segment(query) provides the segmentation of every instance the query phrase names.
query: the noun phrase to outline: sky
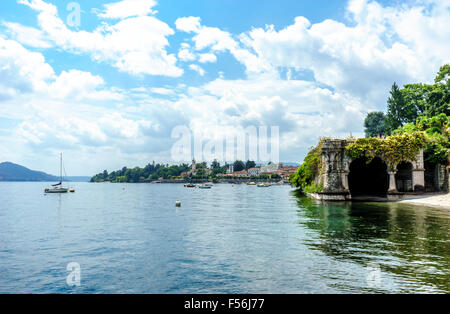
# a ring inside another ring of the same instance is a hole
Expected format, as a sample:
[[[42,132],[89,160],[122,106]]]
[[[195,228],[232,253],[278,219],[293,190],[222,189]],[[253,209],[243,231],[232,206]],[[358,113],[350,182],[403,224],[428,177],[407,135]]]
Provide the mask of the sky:
[[[206,141],[225,135],[236,134],[250,126],[279,126],[280,161],[300,163],[310,148],[322,137],[363,137],[363,121],[369,111],[385,111],[390,89],[394,81],[400,85],[419,82],[432,82],[440,66],[450,62],[450,0],[411,0],[407,1],[333,0],[152,0],[94,1],[2,0],[0,5],[0,162],[8,161],[53,174],[58,172],[59,153],[63,152],[67,175],[92,175],[106,169],[110,171],[126,167],[144,166],[151,161],[173,163],[171,151],[177,140],[172,133],[177,126],[184,126]]]

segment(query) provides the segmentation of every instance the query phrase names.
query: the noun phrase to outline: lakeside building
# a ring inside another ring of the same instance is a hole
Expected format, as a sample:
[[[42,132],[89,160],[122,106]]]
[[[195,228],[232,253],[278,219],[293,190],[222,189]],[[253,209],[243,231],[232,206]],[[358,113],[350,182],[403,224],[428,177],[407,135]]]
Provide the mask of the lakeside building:
[[[260,174],[260,168],[250,168],[248,171],[248,175],[251,177],[258,177]]]
[[[270,163],[270,164],[263,166],[260,167],[260,174],[268,174],[275,173],[278,169],[279,171],[280,166],[282,166],[282,164],[278,164]]]
[[[241,171],[235,172],[233,174],[234,177],[242,178],[249,177],[249,173],[245,170]]]
[[[289,180],[290,176],[296,173],[299,167],[297,166],[283,166],[282,163],[280,168],[279,166],[279,170],[276,171],[276,175],[277,174],[285,180]]]

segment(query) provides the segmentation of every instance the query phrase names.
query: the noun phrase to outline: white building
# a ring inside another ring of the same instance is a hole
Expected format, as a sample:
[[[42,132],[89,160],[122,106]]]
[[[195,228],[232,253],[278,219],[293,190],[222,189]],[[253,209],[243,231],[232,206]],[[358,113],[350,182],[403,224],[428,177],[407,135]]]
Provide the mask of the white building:
[[[261,167],[260,172],[261,174],[270,173],[276,172],[276,171],[280,169],[280,165],[282,164],[275,164],[274,163],[264,166]]]
[[[260,175],[260,168],[250,168],[248,171],[248,175],[251,177],[256,177]]]

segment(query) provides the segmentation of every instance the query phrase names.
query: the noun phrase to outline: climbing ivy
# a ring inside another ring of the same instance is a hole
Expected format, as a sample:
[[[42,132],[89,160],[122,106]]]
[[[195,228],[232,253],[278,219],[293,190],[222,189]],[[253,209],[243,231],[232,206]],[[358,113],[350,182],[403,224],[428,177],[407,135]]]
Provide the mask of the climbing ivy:
[[[375,157],[379,157],[386,161],[389,167],[393,168],[398,164],[404,161],[411,161],[415,160],[417,155],[426,144],[426,138],[424,132],[414,132],[412,133],[408,133],[389,136],[385,138],[362,138],[357,140],[346,147],[346,152],[349,157],[354,159],[359,158],[366,158],[369,164]]]
[[[316,147],[313,147],[309,152],[305,158],[303,164],[299,167],[297,171],[290,179],[292,185],[299,188],[305,192],[310,193],[322,192],[323,188],[321,184],[315,184],[316,177],[320,174],[322,166],[321,162],[322,144],[325,139],[321,139]]]

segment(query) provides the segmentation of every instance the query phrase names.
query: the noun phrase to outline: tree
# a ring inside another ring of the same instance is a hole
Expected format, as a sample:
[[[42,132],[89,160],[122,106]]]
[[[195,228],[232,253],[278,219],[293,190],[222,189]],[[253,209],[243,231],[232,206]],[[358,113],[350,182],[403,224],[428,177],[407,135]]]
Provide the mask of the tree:
[[[220,168],[220,164],[217,160],[216,158],[211,164],[211,169],[216,169]]]
[[[245,165],[243,161],[238,160],[234,162],[234,171],[238,172],[239,171],[243,171],[245,169]]]
[[[253,161],[247,160],[249,161],[247,161],[245,166],[246,170],[253,168],[257,167],[256,166],[256,163]]]
[[[391,134],[391,132],[405,124],[411,122],[415,122],[418,115],[417,111],[414,106],[412,106],[405,101],[404,95],[398,87],[395,81],[390,92],[390,96],[388,100],[388,111],[386,117],[386,133]]]
[[[450,64],[444,64],[440,69],[435,79],[435,83],[441,83],[445,84],[449,81],[450,75]]]
[[[372,112],[367,114],[364,124],[366,137],[374,137],[381,136],[385,135],[385,116],[383,112]]]
[[[421,83],[415,84],[409,84],[405,85],[402,91],[403,96],[407,105],[415,110],[417,116],[425,114],[427,110],[427,99],[429,94],[432,89],[432,85],[425,84]],[[412,123],[415,121],[408,121]]]

